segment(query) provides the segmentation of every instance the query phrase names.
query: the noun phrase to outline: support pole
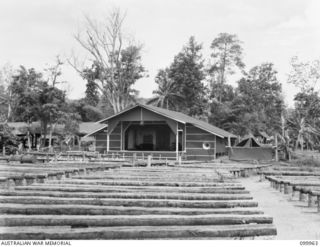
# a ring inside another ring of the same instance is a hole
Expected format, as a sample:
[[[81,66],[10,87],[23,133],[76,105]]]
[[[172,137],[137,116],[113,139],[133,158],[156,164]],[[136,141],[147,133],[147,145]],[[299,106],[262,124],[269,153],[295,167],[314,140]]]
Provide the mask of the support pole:
[[[179,149],[178,151],[179,143],[179,136],[178,125],[178,121],[176,124],[176,159],[178,162],[179,154]]]
[[[107,152],[109,152],[110,144],[110,136],[108,132],[107,134]]]
[[[216,153],[217,147],[216,135],[214,135],[214,160],[216,160],[217,156],[217,151]]]
[[[148,155],[147,158],[147,167],[151,167],[152,156],[150,155]]]
[[[274,136],[275,140],[275,161],[278,162],[279,161],[278,154],[278,142],[277,135]]]

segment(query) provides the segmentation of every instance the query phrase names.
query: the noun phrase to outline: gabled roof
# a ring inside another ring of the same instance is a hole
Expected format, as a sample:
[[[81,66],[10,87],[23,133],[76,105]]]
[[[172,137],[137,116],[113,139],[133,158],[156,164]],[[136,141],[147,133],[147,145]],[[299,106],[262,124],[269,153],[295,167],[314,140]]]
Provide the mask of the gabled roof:
[[[228,137],[235,138],[237,137],[233,134],[217,127],[210,124],[201,120],[196,119],[180,112],[173,111],[157,107],[150,105],[138,104],[134,106],[126,109],[114,115],[104,119],[100,120],[99,123],[102,123],[116,117],[125,113],[137,107],[141,107],[176,121],[182,123],[186,124],[187,123],[191,124],[199,128],[204,130],[221,137],[223,138]]]
[[[79,124],[79,133],[84,134],[88,134],[96,130],[107,126],[105,124],[101,124],[96,122],[82,122],[80,123]]]
[[[241,139],[241,141],[235,146],[240,147],[261,147],[261,145],[257,140],[252,134],[250,134],[245,136]]]

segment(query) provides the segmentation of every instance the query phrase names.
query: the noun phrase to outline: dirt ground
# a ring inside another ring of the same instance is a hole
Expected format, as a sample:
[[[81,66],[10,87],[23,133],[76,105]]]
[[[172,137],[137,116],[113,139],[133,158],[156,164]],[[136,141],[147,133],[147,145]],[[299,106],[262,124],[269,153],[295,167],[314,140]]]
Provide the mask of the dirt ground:
[[[315,239],[320,240],[320,213],[318,213],[316,207],[311,208],[307,207],[307,202],[300,202],[298,199],[298,195],[291,199],[291,195],[286,195],[272,188],[267,180],[261,182],[258,176],[240,179],[241,182],[252,195],[255,201],[257,201],[260,209],[267,215],[272,216],[274,220],[274,224],[277,229],[277,236],[272,239],[281,240],[296,240]]]

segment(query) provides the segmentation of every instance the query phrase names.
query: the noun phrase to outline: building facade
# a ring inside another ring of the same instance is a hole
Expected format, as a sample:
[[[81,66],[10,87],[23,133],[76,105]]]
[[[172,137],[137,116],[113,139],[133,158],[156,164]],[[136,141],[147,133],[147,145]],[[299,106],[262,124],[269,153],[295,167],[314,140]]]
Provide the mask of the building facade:
[[[127,109],[117,114],[98,122],[105,125],[86,136],[94,136],[96,151],[103,153],[113,155],[122,155],[128,157],[135,155],[141,156],[151,155],[156,158],[169,158],[176,159],[181,155],[183,159],[196,160],[211,160],[221,155],[227,154],[226,146],[235,140],[236,136],[228,132],[214,126],[181,113],[147,105],[138,104],[135,106]]]

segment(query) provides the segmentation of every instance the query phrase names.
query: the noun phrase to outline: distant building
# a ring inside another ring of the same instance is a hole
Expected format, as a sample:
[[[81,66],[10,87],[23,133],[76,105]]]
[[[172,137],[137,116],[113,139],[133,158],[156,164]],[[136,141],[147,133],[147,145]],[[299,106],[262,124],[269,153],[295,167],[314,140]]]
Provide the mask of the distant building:
[[[169,110],[149,105],[138,104],[119,113],[98,122],[105,125],[88,134],[83,138],[94,137],[95,149],[101,153],[116,154],[126,156],[141,155],[145,156],[150,154],[154,157],[171,158],[177,158],[181,155],[183,158],[193,160],[211,160],[221,155],[225,155],[227,151],[226,147],[228,143],[228,139],[233,143],[237,137],[231,133],[214,126],[208,123],[191,117],[182,113]]]
[[[72,146],[79,145],[80,138],[84,136],[98,128],[105,126],[106,125],[93,122],[80,122],[78,131],[76,132],[74,136],[70,136],[71,141],[73,142]],[[13,134],[18,137],[23,144],[24,148],[28,147],[27,146],[27,138],[28,124],[24,122],[8,122],[7,124],[11,129]],[[44,137],[41,128],[40,122],[32,122],[30,126],[31,146],[32,149],[36,149],[42,138],[42,141]],[[53,133],[52,144],[59,141],[57,140],[66,138],[63,134],[64,125],[59,124],[55,126]],[[48,146],[49,138],[49,128],[46,138],[46,146]],[[93,137],[91,141],[94,141]]]

